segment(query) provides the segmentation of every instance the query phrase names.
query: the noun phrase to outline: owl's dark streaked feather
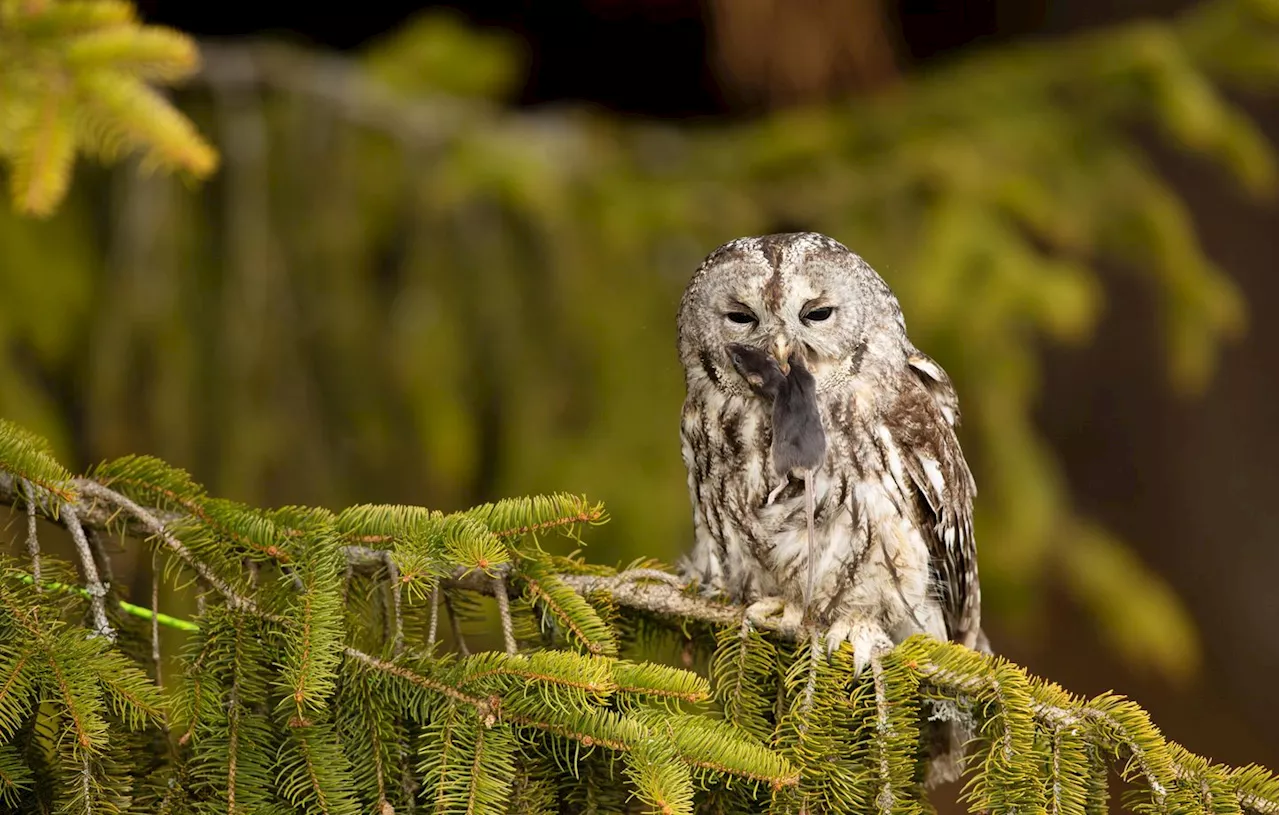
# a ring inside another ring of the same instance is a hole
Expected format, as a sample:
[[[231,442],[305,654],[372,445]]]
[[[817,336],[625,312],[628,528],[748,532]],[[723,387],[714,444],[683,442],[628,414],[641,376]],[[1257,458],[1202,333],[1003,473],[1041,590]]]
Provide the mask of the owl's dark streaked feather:
[[[929,552],[949,638],[973,648],[979,641],[980,591],[977,578],[976,544],[973,532],[972,505],[977,488],[959,446],[950,417],[959,417],[954,407],[955,397],[949,381],[921,372],[918,385],[908,382],[886,414],[885,422],[902,467],[889,467],[903,494],[915,496],[920,528]],[[933,370],[942,371],[929,359]]]

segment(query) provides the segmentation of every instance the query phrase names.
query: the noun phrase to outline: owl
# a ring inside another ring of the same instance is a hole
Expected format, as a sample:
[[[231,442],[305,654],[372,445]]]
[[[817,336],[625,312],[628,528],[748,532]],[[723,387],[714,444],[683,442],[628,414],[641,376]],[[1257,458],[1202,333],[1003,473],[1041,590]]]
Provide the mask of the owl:
[[[814,233],[792,233],[737,239],[710,253],[684,291],[678,318],[678,346],[688,388],[681,421],[682,450],[693,508],[696,543],[681,565],[684,576],[748,606],[748,617],[800,615],[824,635],[829,650],[850,641],[859,669],[877,652],[918,632],[984,649],[972,509],[976,487],[957,440],[958,400],[947,373],[909,341],[899,303],[884,281],[863,259],[832,238]],[[823,444],[809,444],[821,457],[804,471],[775,460],[788,445],[774,436],[789,411],[816,413]],[[790,407],[772,399],[795,366],[803,366],[809,389],[793,388]],[[765,354],[776,372],[761,368]]]

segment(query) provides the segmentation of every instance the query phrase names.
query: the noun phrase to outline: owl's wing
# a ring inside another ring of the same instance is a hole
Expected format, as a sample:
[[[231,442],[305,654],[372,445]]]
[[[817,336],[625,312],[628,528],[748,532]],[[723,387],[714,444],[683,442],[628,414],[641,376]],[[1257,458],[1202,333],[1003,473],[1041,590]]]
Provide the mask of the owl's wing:
[[[944,369],[928,356],[913,348],[908,356],[908,363],[932,398],[948,425],[954,428],[960,425],[960,414],[958,397],[950,379]]]
[[[959,418],[957,396],[945,372],[932,360],[917,351],[909,357],[910,373],[904,378],[897,402],[887,415],[886,432],[896,455],[889,455],[892,473],[902,494],[915,501],[922,522],[920,531],[929,549],[932,568],[949,638],[973,648],[978,643],[980,623],[980,598],[972,510],[976,487],[954,431]]]

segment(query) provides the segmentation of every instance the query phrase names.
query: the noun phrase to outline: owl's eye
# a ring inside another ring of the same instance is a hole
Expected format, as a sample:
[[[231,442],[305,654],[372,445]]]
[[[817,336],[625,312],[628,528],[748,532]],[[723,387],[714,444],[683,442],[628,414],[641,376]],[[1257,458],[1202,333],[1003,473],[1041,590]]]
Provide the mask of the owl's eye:
[[[813,309],[802,315],[802,319],[807,322],[819,322],[827,320],[833,312],[834,307],[827,306]]]
[[[737,311],[727,312],[726,317],[730,322],[741,325],[751,325],[757,322],[756,316],[749,312]]]

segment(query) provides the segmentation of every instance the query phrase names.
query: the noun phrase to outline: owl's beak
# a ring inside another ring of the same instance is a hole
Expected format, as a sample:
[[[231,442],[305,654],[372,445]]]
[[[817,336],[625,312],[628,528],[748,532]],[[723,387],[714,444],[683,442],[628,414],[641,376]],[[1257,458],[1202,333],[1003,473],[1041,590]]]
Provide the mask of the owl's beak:
[[[778,334],[774,339],[771,352],[778,364],[783,375],[788,375],[790,371],[791,344],[784,334]]]

